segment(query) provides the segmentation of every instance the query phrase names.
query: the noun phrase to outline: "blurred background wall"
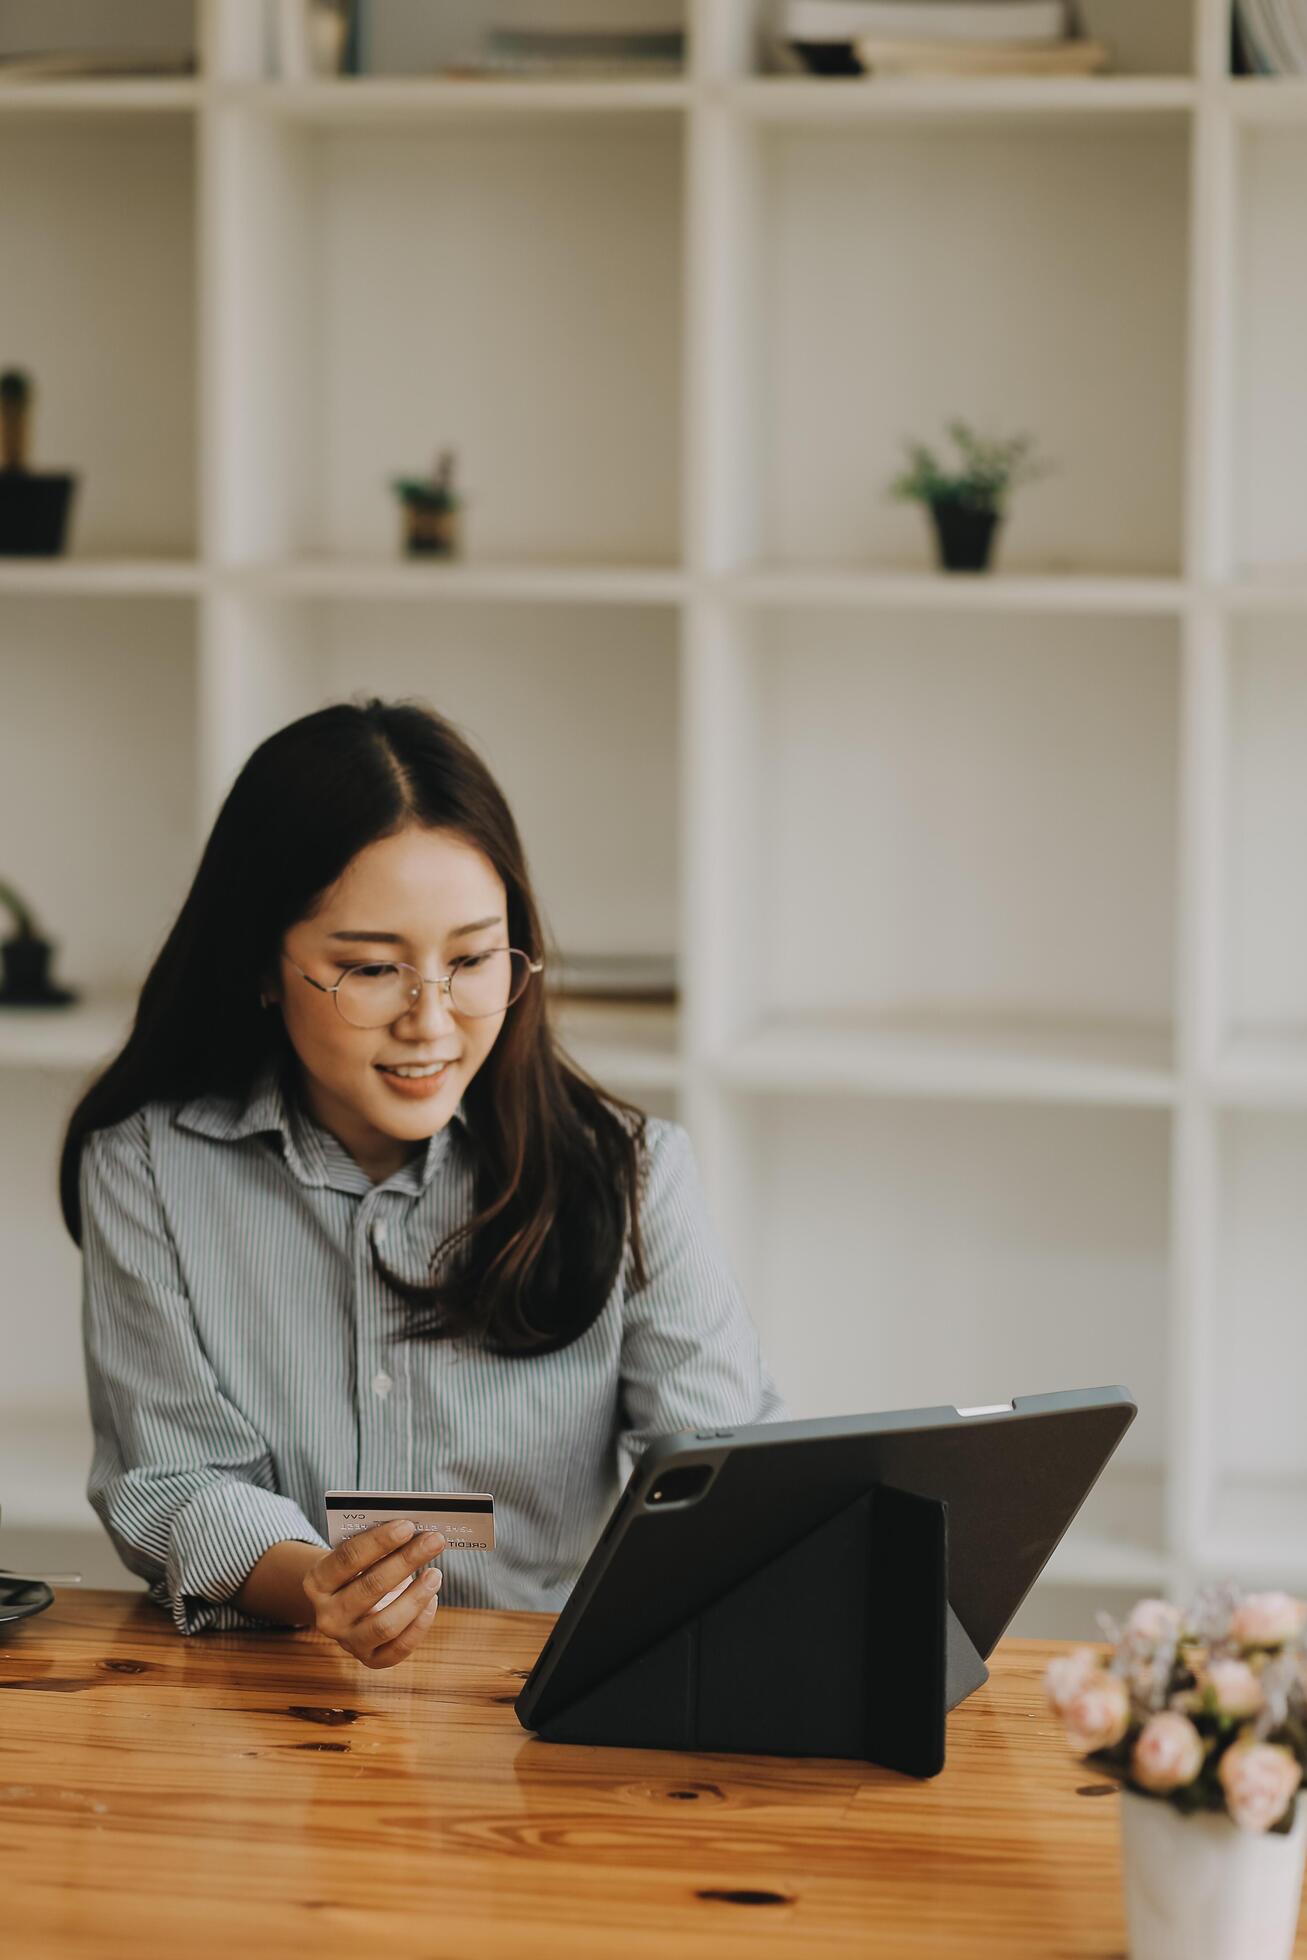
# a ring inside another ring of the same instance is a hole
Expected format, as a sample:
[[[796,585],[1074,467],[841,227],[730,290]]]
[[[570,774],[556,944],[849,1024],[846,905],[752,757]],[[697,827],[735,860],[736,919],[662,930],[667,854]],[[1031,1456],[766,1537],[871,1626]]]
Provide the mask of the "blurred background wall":
[[[1111,61],[1094,76],[840,78],[782,71],[800,0],[620,0],[602,22],[682,38],[673,59],[565,74],[519,40],[535,75],[442,75],[486,59],[488,29],[531,34],[595,19],[573,0],[370,0],[342,58],[261,0],[124,0],[112,7],[0,0],[0,363],[33,377],[31,467],[78,474],[65,551],[0,557],[0,875],[32,906],[73,1004],[0,1011],[0,1564],[79,1565],[91,1583],[130,1584],[83,1498],[90,1447],[80,1351],[80,1263],[56,1212],[55,1153],[70,1106],[121,1037],[223,794],[253,745],[292,716],[359,691],[421,696],[474,736],[514,803],[556,944],[581,989],[635,976],[675,998],[560,1002],[574,1051],[615,1088],[686,1124],[775,1373],[797,1414],[997,1400],[1058,1387],[1127,1382],[1141,1414],[1018,1623],[1023,1630],[1090,1634],[1095,1608],[1214,1576],[1307,1584],[1307,924],[1299,884],[1307,800],[1307,507],[1300,493],[1307,299],[1307,84],[1231,74],[1224,0],[1082,6]],[[994,435],[1031,434],[1050,470],[1015,494],[988,573],[938,571],[927,512],[887,496],[909,437],[936,444],[955,415]],[[393,479],[425,477],[453,450],[462,536],[451,560],[409,554]],[[78,54],[113,40],[147,73],[75,73]],[[3,57],[60,47],[71,72],[19,81]]]

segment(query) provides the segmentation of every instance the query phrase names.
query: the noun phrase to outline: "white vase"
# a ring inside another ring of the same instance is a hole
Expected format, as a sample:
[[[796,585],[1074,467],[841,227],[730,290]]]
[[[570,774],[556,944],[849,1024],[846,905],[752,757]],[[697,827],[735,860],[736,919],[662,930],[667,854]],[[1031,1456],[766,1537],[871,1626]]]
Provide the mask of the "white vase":
[[[1121,1803],[1122,1849],[1130,1960],[1291,1960],[1298,1920],[1307,1842],[1307,1801],[1298,1800],[1294,1827],[1288,1836],[1244,1832],[1222,1814],[1183,1815],[1171,1803],[1123,1789]]]

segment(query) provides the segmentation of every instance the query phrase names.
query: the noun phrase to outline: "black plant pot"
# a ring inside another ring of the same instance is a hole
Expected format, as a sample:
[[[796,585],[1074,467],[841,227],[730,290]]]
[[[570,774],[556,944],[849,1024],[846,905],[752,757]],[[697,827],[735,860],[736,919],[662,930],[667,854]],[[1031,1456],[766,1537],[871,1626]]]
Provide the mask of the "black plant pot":
[[[71,472],[34,472],[23,469],[0,469],[0,555],[33,556],[55,556],[63,552],[71,503],[77,479]]]
[[[77,998],[75,993],[53,983],[49,977],[49,967],[54,948],[51,943],[32,934],[9,939],[0,944],[0,961],[4,975],[0,983],[0,1005],[40,1006],[68,1004]]]
[[[990,563],[996,531],[1000,520],[997,512],[957,502],[937,502],[929,506],[935,529],[939,563],[944,570],[976,572],[986,570]]]

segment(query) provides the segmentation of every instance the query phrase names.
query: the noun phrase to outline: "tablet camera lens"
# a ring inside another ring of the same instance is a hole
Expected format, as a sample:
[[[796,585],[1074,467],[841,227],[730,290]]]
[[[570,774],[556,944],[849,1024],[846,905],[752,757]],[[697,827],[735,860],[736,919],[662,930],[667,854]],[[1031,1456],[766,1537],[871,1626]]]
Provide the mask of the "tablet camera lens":
[[[689,1502],[701,1495],[713,1475],[709,1465],[676,1468],[660,1478],[648,1495],[646,1502],[650,1505],[664,1505]]]

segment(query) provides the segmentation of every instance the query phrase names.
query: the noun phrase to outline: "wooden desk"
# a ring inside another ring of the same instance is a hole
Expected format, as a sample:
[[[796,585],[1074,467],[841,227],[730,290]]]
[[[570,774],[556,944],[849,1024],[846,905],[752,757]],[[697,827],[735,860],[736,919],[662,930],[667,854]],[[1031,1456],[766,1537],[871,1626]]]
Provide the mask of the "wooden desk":
[[[94,1955],[110,1960],[259,1960],[276,1952],[464,1960],[790,1955],[977,1956],[977,1960],[1123,1956],[1115,1792],[1070,1759],[1044,1705],[1041,1675],[1052,1647],[1012,1640],[996,1656],[991,1682],[951,1718],[948,1769],[924,1785],[853,1763],[588,1749],[539,1743],[522,1731],[510,1706],[551,1623],[547,1616],[442,1609],[426,1648],[400,1668],[373,1674],[313,1632],[179,1637],[143,1595],[62,1590],[52,1608],[0,1639],[0,1950],[18,1960]],[[1307,1960],[1307,1918],[1296,1951]]]

